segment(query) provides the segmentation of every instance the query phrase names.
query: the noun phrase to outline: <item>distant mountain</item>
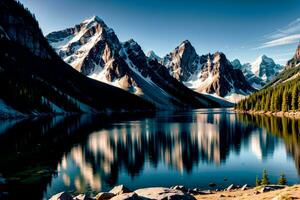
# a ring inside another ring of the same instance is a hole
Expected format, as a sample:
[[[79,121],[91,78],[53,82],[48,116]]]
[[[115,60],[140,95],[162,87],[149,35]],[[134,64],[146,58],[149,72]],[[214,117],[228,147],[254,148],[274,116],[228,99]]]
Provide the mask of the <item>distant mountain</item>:
[[[193,108],[205,107],[219,105],[204,96],[190,90],[170,76],[166,69],[162,65],[158,63],[159,59],[153,52],[146,56],[137,42],[132,39],[125,42],[120,42],[114,31],[105,24],[99,17],[96,16],[84,21],[75,27],[51,33],[46,36],[49,42],[64,61],[83,74],[98,81],[104,82],[142,97],[156,105],[159,108],[167,109],[192,107]]]
[[[300,78],[300,42],[292,59],[289,60],[283,70],[271,81],[265,85],[265,88],[287,82],[298,78],[299,76]]]
[[[269,82],[260,90],[250,95],[248,98],[241,101],[237,104],[236,108],[246,111],[264,111],[281,112],[281,114],[284,112],[295,112],[300,110],[300,68],[299,63],[297,60],[299,57],[299,45],[294,56],[291,60],[287,62],[285,69]]]
[[[15,1],[7,0],[1,0],[0,4],[0,88],[1,92],[0,97],[0,111],[1,117],[48,114],[51,113],[91,113],[109,111],[144,110],[153,110],[156,108],[152,104],[136,96],[114,87],[87,78],[62,61],[52,49],[43,35],[34,16],[19,3]],[[65,34],[69,32],[74,30],[68,30]]]
[[[148,59],[151,60],[156,60],[157,62],[161,62],[162,58],[161,58],[157,55],[156,55],[154,51],[149,51],[147,54]]]
[[[277,75],[283,70],[283,66],[276,64],[275,63],[273,59],[268,57],[264,55],[257,57],[257,59],[252,63],[247,63],[242,65],[238,59],[236,59],[230,63],[236,68],[234,69],[241,69],[243,73],[246,78],[246,80],[250,83],[252,87],[258,89],[262,88],[265,84],[269,82]]]
[[[214,54],[210,54],[199,56],[190,42],[187,40],[183,42],[170,53],[163,58],[162,62],[166,67],[171,75],[179,81],[183,83],[188,87],[200,93],[206,93],[215,95],[220,97],[224,97],[233,102],[255,91],[246,80],[241,70],[239,69],[235,69],[223,53],[217,52]]]

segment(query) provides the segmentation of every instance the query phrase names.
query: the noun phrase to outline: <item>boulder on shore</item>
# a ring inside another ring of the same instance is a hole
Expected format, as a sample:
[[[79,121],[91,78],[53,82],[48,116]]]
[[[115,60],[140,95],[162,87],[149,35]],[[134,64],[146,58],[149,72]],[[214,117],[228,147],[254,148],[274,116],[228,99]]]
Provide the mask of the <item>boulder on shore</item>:
[[[101,192],[97,194],[95,198],[97,200],[106,200],[110,199],[115,196],[117,196],[115,194],[107,192]]]
[[[140,197],[134,192],[129,192],[131,193],[125,193],[117,195],[110,199],[111,200],[145,200]]]
[[[73,200],[73,198],[69,193],[65,192],[61,192],[51,197],[50,200]]]
[[[160,199],[177,200],[179,199],[184,200],[195,200],[195,196],[194,198],[192,195],[182,192],[183,191],[168,188],[160,187],[155,187],[151,188],[147,188],[139,189],[135,191],[136,194],[144,199]]]
[[[133,192],[132,191],[123,185],[118,185],[120,186],[115,186],[111,191],[110,189],[109,193],[112,193],[116,195],[127,193]]]

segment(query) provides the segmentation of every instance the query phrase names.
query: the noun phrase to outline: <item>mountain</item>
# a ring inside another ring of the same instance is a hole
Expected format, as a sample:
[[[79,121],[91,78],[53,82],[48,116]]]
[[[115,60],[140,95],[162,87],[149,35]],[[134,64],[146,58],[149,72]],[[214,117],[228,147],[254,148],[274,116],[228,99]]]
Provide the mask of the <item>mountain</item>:
[[[182,82],[188,81],[189,79],[193,74],[199,67],[200,58],[197,54],[194,47],[191,44],[188,40],[185,40],[177,47],[170,53],[163,58],[162,63],[168,68],[171,75],[179,81]]]
[[[287,62],[285,69],[280,73],[271,81],[266,84],[261,90],[252,94],[247,98],[239,102],[236,106],[236,108],[245,111],[263,111],[280,112],[280,115],[293,116],[284,112],[293,112],[300,111],[300,67],[297,59],[299,55],[299,45],[293,58]]]
[[[156,108],[152,104],[136,96],[114,87],[88,78],[79,73],[60,59],[45,39],[34,16],[19,3],[15,1],[7,0],[0,0],[0,88],[1,92],[0,97],[0,112],[3,117],[30,115],[36,115],[54,113],[91,113],[108,111],[145,110],[153,110]]]
[[[292,59],[289,60],[284,68],[273,80],[266,84],[264,88],[266,88],[272,86],[278,85],[282,83],[296,79],[299,77],[300,77],[300,42]]]
[[[161,62],[162,58],[161,58],[157,55],[156,54],[154,51],[149,51],[147,54],[148,59],[151,60],[156,60],[157,62]]]
[[[162,62],[166,67],[171,75],[179,81],[183,83],[188,87],[200,93],[206,93],[215,95],[218,97],[225,97],[228,101],[234,102],[255,91],[246,80],[241,70],[239,69],[235,69],[223,53],[217,52],[214,54],[210,54],[199,56],[190,42],[186,40],[183,42],[170,53],[163,58]]]
[[[67,63],[82,74],[91,78],[117,87],[139,96],[153,103],[159,108],[165,109],[190,108],[195,108],[213,106],[218,106],[219,103],[214,102],[206,97],[191,91],[182,84],[177,82],[174,78],[169,75],[157,59],[153,59],[146,56],[137,42],[132,39],[125,42],[120,42],[114,31],[105,24],[99,17],[95,16],[73,27],[61,31],[57,31],[49,34],[46,37],[59,56]],[[152,52],[151,55],[157,58]]]
[[[283,67],[282,65],[276,64],[275,63],[273,59],[266,56],[267,55],[262,55],[257,58],[253,63],[247,63],[242,65],[239,60],[235,59],[235,60],[231,62],[235,69],[241,69],[243,73],[246,78],[246,79],[251,85],[253,87],[257,89],[261,89],[265,84],[269,82],[277,75],[282,71]]]
[[[286,65],[285,69],[288,69],[300,66],[300,43],[299,43],[295,53],[292,59],[289,60]]]

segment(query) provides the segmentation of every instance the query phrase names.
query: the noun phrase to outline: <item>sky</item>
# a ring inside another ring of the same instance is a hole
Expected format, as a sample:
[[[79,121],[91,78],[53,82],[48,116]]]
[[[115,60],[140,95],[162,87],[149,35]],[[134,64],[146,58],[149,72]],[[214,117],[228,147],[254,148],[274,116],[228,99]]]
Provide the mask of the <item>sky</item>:
[[[259,56],[264,54],[274,59],[276,63],[284,64],[292,57],[300,40],[300,0],[150,0],[39,0],[18,0],[22,3],[35,15],[45,35],[51,32],[60,30],[71,27],[91,17],[96,15],[103,19],[108,26],[114,30],[121,41],[125,41],[132,38],[139,43],[145,52],[152,50],[161,57],[170,52],[184,40],[189,40],[195,48],[199,55],[220,51],[226,54],[227,58],[230,60],[237,58],[243,63],[252,62]]]

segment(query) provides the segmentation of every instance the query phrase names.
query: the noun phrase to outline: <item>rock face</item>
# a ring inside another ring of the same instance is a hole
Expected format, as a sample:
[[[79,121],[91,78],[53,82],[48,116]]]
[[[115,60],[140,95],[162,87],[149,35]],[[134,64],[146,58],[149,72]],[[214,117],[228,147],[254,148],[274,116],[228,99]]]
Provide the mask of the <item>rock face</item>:
[[[144,53],[138,43],[131,39],[123,43],[120,42],[113,30],[106,25],[98,16],[84,21],[75,27],[51,33],[47,37],[49,42],[64,61],[83,74],[99,81],[104,82],[142,97],[156,105],[159,108],[169,109],[176,107],[208,107],[202,104],[208,104],[207,100],[203,99],[201,104],[198,99],[200,96],[190,92],[182,83],[181,86],[175,85],[182,90],[180,91],[174,87],[174,81],[170,75],[163,70],[158,62],[159,58],[152,53],[149,59]],[[181,96],[184,91],[185,97]]]
[[[169,70],[171,75],[179,81],[184,83],[188,87],[200,93],[204,92],[205,93],[215,94],[222,97],[225,97],[232,94],[247,95],[255,90],[249,85],[240,69],[234,69],[231,63],[229,62],[224,54],[220,52],[216,52],[215,54],[210,54],[199,56],[196,52],[194,48],[189,41],[184,41],[173,51],[169,55],[165,56],[162,62]]]
[[[293,58],[287,62],[286,67],[285,65],[285,69],[288,69],[299,66],[300,60],[300,43],[299,43]]]
[[[185,84],[190,87],[195,89],[199,92],[204,92],[213,94],[217,94],[219,96],[224,97],[231,94],[236,94],[247,95],[255,91],[249,84],[246,80],[241,70],[237,69],[234,69],[230,62],[226,58],[225,54],[219,52],[215,52],[217,53],[213,54],[204,55],[200,57],[200,64],[201,66],[198,72],[187,82]]]
[[[198,69],[200,63],[198,62],[200,61],[195,49],[194,48],[188,40],[184,40],[179,46],[175,48],[175,50],[170,53],[163,58],[162,62],[169,70],[171,75],[179,81],[182,82],[188,81],[188,80],[193,73]]]
[[[161,62],[162,58],[161,58],[157,55],[156,55],[154,51],[149,51],[147,54],[148,59],[151,60],[156,60],[157,62]]]
[[[243,73],[246,78],[246,80],[250,83],[252,87],[259,89],[263,87],[265,84],[269,82],[283,70],[283,66],[280,65],[275,63],[273,59],[268,57],[264,55],[263,55],[259,57],[252,63],[247,63],[242,65],[239,60],[235,60],[231,62],[235,69],[241,69]]]

